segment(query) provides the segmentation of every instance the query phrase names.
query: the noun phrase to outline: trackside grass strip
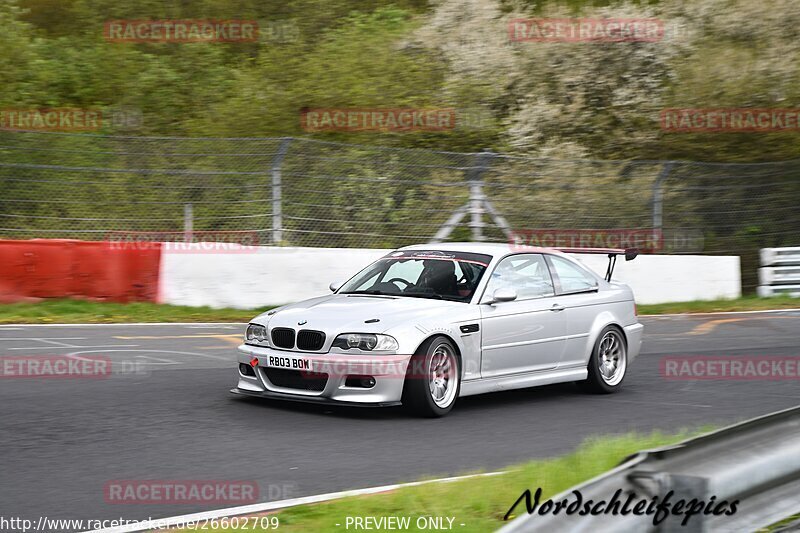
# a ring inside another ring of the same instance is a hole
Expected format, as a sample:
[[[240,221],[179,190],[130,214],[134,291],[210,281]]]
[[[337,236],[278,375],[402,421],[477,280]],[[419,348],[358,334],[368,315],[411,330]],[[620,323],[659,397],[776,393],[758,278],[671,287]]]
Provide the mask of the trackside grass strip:
[[[246,310],[226,308],[220,309],[148,303],[130,303],[126,304],[66,299],[54,299],[31,303],[0,304],[0,324],[33,323],[37,324],[60,323],[189,322],[246,322],[258,314],[274,307],[270,306]],[[671,314],[678,313],[700,313],[734,311],[752,311],[778,309],[800,308],[800,298],[782,296],[769,298],[747,297],[731,300],[701,301],[637,306],[639,315]]]
[[[689,313],[702,313],[744,311],[751,311],[800,308],[800,298],[785,296],[779,296],[764,298],[753,296],[747,296],[737,299],[673,303],[642,305],[637,306],[638,314],[643,315]]]
[[[29,323],[36,324],[59,323],[95,323],[166,322],[246,322],[261,312],[272,308],[271,306],[258,309],[244,310],[237,309],[181,306],[140,302],[134,303],[119,303],[99,302],[71,299],[49,299],[34,303],[17,303],[0,305],[0,324]]]
[[[700,433],[700,431],[685,432],[669,435],[657,432],[648,435],[634,434],[588,439],[574,452],[559,458],[533,461],[509,468],[507,473],[498,476],[480,477],[445,483],[435,483],[399,489],[393,492],[375,495],[352,497],[325,503],[294,507],[272,513],[268,517],[277,517],[280,523],[278,531],[302,532],[353,531],[365,529],[346,526],[348,517],[410,517],[409,531],[418,531],[416,524],[418,517],[453,517],[452,530],[462,532],[483,532],[492,531],[504,525],[503,517],[520,495],[528,488],[533,494],[539,486],[543,489],[543,500],[611,469],[629,456],[639,451],[678,442]],[[217,532],[275,531],[256,527],[252,518],[245,528],[208,528]],[[515,515],[525,514],[525,506],[523,502],[516,508]]]

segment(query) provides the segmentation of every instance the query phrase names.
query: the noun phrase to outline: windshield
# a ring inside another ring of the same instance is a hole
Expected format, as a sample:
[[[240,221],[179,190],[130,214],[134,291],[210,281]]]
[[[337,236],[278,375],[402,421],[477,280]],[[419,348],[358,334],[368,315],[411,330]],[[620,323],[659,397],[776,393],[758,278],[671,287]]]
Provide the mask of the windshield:
[[[410,250],[393,252],[374,263],[355,276],[340,289],[339,294],[372,294],[439,299],[463,302],[469,302],[479,282],[491,259],[490,255],[458,252],[446,252],[431,250]]]

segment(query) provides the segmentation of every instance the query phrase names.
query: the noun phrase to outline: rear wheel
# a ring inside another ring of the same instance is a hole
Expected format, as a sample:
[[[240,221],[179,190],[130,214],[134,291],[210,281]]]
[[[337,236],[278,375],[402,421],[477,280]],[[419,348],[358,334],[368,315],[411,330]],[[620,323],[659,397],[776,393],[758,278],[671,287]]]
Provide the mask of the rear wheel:
[[[441,336],[430,339],[423,343],[411,359],[405,379],[403,394],[403,405],[413,413],[419,416],[432,417],[439,417],[445,415],[451,410],[460,391],[460,360],[452,343],[446,338]]]
[[[591,355],[588,366],[588,378],[580,383],[585,390],[596,393],[612,393],[619,389],[626,373],[627,367],[627,349],[624,336],[620,329],[614,326],[608,326],[601,333]]]

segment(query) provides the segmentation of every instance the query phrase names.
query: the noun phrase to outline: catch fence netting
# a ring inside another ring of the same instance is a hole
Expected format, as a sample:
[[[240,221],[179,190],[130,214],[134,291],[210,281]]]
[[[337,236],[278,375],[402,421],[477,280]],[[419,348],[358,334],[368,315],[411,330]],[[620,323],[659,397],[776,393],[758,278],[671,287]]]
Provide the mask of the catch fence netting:
[[[197,138],[114,136],[37,132],[0,131],[0,238],[64,238],[99,240],[122,234],[175,235],[179,238],[213,232],[248,235],[247,241],[265,245],[292,246],[388,248],[429,241],[461,210],[463,217],[445,232],[448,240],[507,241],[509,231],[660,231],[663,237],[660,253],[702,253],[742,255],[744,287],[754,287],[758,248],[800,245],[800,161],[749,164],[655,161],[556,160],[489,153],[464,153],[348,144],[296,138]]]

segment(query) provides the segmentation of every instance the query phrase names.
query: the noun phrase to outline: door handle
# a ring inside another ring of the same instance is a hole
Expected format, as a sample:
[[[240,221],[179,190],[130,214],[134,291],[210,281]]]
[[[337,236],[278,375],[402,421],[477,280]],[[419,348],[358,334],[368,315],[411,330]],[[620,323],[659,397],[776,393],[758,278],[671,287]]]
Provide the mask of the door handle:
[[[565,310],[565,307],[561,305],[557,304],[553,304],[551,308],[550,309],[551,311],[558,312]]]

